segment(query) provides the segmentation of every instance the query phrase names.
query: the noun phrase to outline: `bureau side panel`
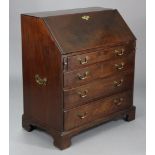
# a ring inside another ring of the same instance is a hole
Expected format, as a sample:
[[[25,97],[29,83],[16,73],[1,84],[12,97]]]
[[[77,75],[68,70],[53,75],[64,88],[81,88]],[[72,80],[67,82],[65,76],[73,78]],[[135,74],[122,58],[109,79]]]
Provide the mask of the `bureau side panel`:
[[[23,83],[24,105],[24,113],[23,117],[26,119],[33,120],[37,124],[42,127],[43,126],[49,130],[54,129],[58,131],[62,131],[63,127],[62,96],[61,90],[62,85],[61,66],[61,57],[60,53],[57,48],[43,20],[40,18],[32,17],[23,15],[21,16],[22,36],[22,49],[23,71]]]

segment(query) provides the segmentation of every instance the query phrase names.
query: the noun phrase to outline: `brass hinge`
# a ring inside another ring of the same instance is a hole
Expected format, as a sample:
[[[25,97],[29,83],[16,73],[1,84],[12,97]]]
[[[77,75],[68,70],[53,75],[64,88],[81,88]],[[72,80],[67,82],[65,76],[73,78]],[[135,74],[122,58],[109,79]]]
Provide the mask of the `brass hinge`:
[[[66,56],[63,60],[63,66],[64,70],[67,70],[68,60]]]

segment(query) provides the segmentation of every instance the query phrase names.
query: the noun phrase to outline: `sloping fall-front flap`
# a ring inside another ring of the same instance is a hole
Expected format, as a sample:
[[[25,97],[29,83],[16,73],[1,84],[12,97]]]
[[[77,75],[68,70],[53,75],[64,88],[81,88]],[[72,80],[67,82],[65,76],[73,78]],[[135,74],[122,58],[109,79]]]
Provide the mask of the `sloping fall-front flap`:
[[[110,46],[110,45],[128,41],[136,39],[131,31],[117,10],[101,10],[103,11],[85,12],[83,13],[69,14],[54,16],[43,17],[44,20],[56,41],[63,54],[71,53],[77,51],[104,46]]]

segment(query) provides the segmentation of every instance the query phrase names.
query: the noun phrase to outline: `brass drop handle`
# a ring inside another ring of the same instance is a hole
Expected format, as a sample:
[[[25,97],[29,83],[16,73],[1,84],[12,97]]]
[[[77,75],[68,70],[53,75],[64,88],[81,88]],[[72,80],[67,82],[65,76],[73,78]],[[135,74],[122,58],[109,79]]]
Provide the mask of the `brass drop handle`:
[[[124,80],[122,79],[119,81],[114,81],[114,86],[116,87],[120,87],[122,85]]]
[[[77,75],[80,80],[83,80],[87,78],[89,74],[89,71],[87,71],[82,75],[78,73]]]
[[[37,73],[35,76],[35,80],[37,84],[42,85],[44,85],[44,87],[47,83],[47,78],[41,78]]]
[[[124,98],[117,98],[119,99],[114,99],[114,101],[113,101],[116,106],[120,106],[124,100]]]
[[[122,48],[121,50],[117,50],[113,51],[115,52],[117,56],[122,56],[123,55],[125,50]]]
[[[86,112],[82,113],[78,113],[77,116],[81,119],[82,119],[86,118],[88,113]]]
[[[81,98],[85,98],[87,96],[88,92],[88,90],[84,90],[83,92],[78,92],[78,94],[79,94]]]
[[[125,63],[123,62],[119,63],[121,64],[115,64],[116,69],[118,70],[122,70],[124,67]]]
[[[78,59],[81,65],[82,64],[83,65],[88,63],[88,61],[89,57],[87,55],[84,59],[84,60],[80,58],[78,58]]]

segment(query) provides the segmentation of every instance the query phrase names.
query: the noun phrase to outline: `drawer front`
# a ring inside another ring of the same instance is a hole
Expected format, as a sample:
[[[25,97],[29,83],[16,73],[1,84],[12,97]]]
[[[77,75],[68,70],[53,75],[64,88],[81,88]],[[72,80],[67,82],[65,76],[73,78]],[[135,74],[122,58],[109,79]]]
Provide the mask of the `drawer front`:
[[[98,98],[112,94],[128,89],[133,87],[133,74],[131,71],[130,73],[126,72],[125,73],[115,76],[113,76],[97,80],[95,80],[90,83],[76,88],[70,89],[64,89],[64,106],[65,108],[69,108],[81,105],[88,101],[89,101],[93,99]]]
[[[125,92],[108,97],[104,98],[104,99],[93,102],[90,103],[79,107],[74,109],[70,110],[64,112],[64,128],[65,130],[69,130],[76,127],[80,126],[86,123],[88,123],[109,115],[111,114],[130,107],[132,104],[132,91],[128,91],[126,92]]]
[[[127,57],[128,58],[123,58],[107,61],[97,63],[89,66],[90,67],[85,67],[85,68],[73,71],[67,72],[64,73],[64,87],[75,88],[73,87],[79,86],[91,81],[92,80],[99,78],[101,78],[115,74],[120,73],[124,71],[130,69],[128,70],[133,70],[134,68],[134,52]]]
[[[132,52],[134,51],[134,47],[126,46],[119,46],[121,47],[116,47],[111,49],[105,50],[99,50],[95,52],[92,52],[84,54],[73,56],[68,57],[68,70],[72,70],[88,66],[88,65],[98,62],[108,60],[112,58],[120,58],[126,56]]]

